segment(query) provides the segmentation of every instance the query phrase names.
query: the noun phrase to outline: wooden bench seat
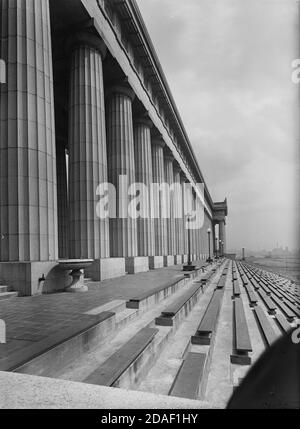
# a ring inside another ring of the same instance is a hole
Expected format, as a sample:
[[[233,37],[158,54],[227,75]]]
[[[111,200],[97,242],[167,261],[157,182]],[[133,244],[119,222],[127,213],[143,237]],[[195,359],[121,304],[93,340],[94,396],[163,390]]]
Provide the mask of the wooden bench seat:
[[[295,314],[299,319],[300,317],[300,312],[299,308],[296,307],[296,306],[286,299],[283,300],[283,301]]]
[[[150,297],[161,292],[163,292],[168,289],[176,285],[186,279],[187,278],[183,275],[179,275],[171,280],[155,288],[144,292],[131,298],[126,302],[126,306],[127,308],[136,309],[140,308],[140,306],[141,302],[146,300]]]
[[[173,385],[168,395],[179,397],[193,399],[198,399],[201,382],[203,378],[204,369],[207,356],[205,353],[199,353],[189,352],[180,368]]]
[[[226,283],[226,276],[221,275],[221,276],[217,284],[217,288],[220,289],[224,288],[224,287]]]
[[[257,305],[258,299],[257,295],[256,294],[252,288],[249,284],[246,284],[245,287],[246,290],[248,295],[250,306],[251,307]]]
[[[209,345],[216,327],[220,310],[223,297],[224,291],[223,289],[216,289],[214,292],[212,297],[208,305],[195,334],[191,339],[192,344],[196,344]]]
[[[162,311],[160,316],[155,319],[155,321],[156,325],[165,326],[173,326],[174,318],[179,311],[184,307],[187,302],[197,294],[200,288],[200,284],[199,283],[195,283],[182,295],[173,303],[169,305],[166,309]]]
[[[291,329],[291,327],[289,323],[288,323],[286,319],[282,314],[278,313],[275,317],[275,319],[277,322],[279,326],[283,332],[289,332]]]
[[[236,296],[240,296],[241,292],[239,284],[237,280],[233,280],[233,295]]]
[[[277,338],[275,333],[266,315],[263,310],[260,306],[256,306],[254,309],[255,314],[257,318],[259,325],[260,328],[267,345],[270,346]]]
[[[268,310],[268,313],[271,314],[275,314],[276,312],[276,306],[269,296],[261,289],[258,292]]]
[[[243,302],[241,298],[235,298],[234,303],[234,336],[233,334],[234,342],[234,346],[233,353],[231,356],[231,363],[248,365],[251,364],[251,357],[247,354],[252,351],[252,347],[248,328],[243,305]]]
[[[158,331],[158,329],[152,328],[143,328],[130,340],[110,357],[85,379],[84,382],[90,384],[113,386],[124,372],[130,367],[150,343],[154,338]]]
[[[288,320],[290,322],[294,320],[295,316],[294,312],[281,300],[274,294],[273,294],[271,298],[285,315]]]
[[[255,290],[259,290],[260,288],[260,286],[256,280],[252,277],[251,279],[250,277],[250,281],[253,286]]]

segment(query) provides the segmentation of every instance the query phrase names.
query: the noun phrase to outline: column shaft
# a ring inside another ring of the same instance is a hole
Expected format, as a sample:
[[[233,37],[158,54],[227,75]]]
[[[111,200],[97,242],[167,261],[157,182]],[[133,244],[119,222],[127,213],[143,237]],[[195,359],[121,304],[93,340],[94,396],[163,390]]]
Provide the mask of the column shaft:
[[[69,228],[69,220],[68,199],[67,178],[66,159],[66,155],[65,140],[57,138],[56,148],[57,158],[57,193],[58,215],[58,254],[60,259],[68,258],[69,252],[69,236],[68,232]]]
[[[157,215],[154,221],[155,249],[155,256],[162,256],[167,255],[167,240],[166,219],[163,219],[162,215],[163,210],[162,209],[164,203],[163,200],[163,194],[156,189],[153,196],[153,202],[155,211]],[[164,184],[164,155],[163,150],[164,144],[162,140],[158,140],[154,139],[152,142],[152,156],[153,178],[153,183],[159,185]]]
[[[132,102],[134,95],[132,91],[126,88],[120,87],[111,88],[108,98],[107,109],[108,165],[109,165],[109,180],[115,187],[118,198],[119,193],[126,193],[127,189],[120,189],[119,175],[126,175],[128,186],[132,185],[135,181],[134,139],[133,134],[132,107]],[[111,257],[133,257],[137,256],[137,224],[136,220],[128,216],[128,207],[129,199],[127,194],[122,196],[122,200],[117,199],[117,219],[110,219],[110,233]],[[118,216],[121,212],[125,214],[124,218]]]
[[[135,167],[136,181],[137,183],[145,184],[145,190],[146,192],[141,194],[141,201],[140,203],[143,208],[145,216],[148,214],[148,218],[143,218],[141,217],[137,219],[137,234],[138,256],[155,256],[154,225],[154,219],[151,218],[151,207],[153,203],[150,189],[153,181],[152,164],[151,141],[151,126],[150,121],[145,120],[135,121],[134,128]]]
[[[181,171],[178,166],[174,166],[174,178],[175,192],[174,196],[175,214],[175,229],[176,251],[176,255],[184,255],[184,248],[183,225],[183,193],[181,183],[180,175]]]
[[[69,145],[70,155],[69,159],[70,239],[70,258],[87,258],[96,259],[109,257],[109,235],[108,220],[99,218],[97,214],[97,188],[100,183],[107,182],[107,164],[105,118],[102,58],[100,49],[95,48],[94,37],[84,34],[81,42],[80,35],[76,35],[76,42],[72,52],[70,80],[69,111]],[[91,45],[89,45],[89,36]]]
[[[0,23],[1,55],[7,65],[7,84],[1,85],[0,94],[0,230],[2,238],[0,242],[0,261],[51,261],[58,258],[56,166],[55,132],[52,57],[49,0],[35,1],[30,0],[14,1],[0,0]]]
[[[174,193],[171,189],[167,198],[167,211],[168,215],[167,222],[167,255],[176,255],[175,229],[174,208]],[[171,187],[174,183],[173,168],[173,164],[174,158],[168,154],[164,156],[165,181]]]

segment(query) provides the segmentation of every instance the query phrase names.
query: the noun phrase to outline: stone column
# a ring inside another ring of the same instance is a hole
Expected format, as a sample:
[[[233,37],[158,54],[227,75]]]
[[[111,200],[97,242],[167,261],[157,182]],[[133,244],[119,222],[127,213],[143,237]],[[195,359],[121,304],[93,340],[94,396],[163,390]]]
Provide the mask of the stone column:
[[[7,82],[0,87],[0,179],[1,183],[0,198],[0,262],[38,261],[55,261],[58,257],[56,163],[54,109],[52,57],[49,0],[35,1],[30,0],[14,1],[0,0],[0,33],[2,57],[7,66]],[[37,293],[39,287],[38,278],[48,271],[46,266],[41,264],[27,276],[29,269],[22,265],[26,272],[21,274],[18,280],[15,267],[13,276],[9,271],[13,267],[6,264],[0,267],[0,278],[24,294]]]
[[[68,198],[67,180],[66,157],[66,140],[57,136],[56,141],[57,165],[57,193],[58,215],[58,250],[59,258],[62,259],[68,258],[69,252],[69,236],[68,232],[69,228],[69,221]]]
[[[70,229],[69,242],[70,246],[69,257],[83,259],[95,259],[94,266],[89,270],[89,274],[96,280],[100,279],[100,259],[109,257],[109,237],[108,220],[100,218],[97,214],[97,204],[99,200],[97,193],[97,187],[102,183],[107,182],[107,164],[103,75],[102,61],[105,55],[106,49],[102,40],[93,34],[83,32],[77,34],[70,39],[67,44],[71,54],[69,101],[69,206]]]
[[[174,257],[176,253],[175,232],[174,206],[174,193],[171,187],[169,194],[167,197],[167,211],[168,215],[167,222],[167,254],[165,260],[165,266],[174,265],[175,260]],[[165,183],[171,186],[174,184],[173,167],[174,156],[167,150],[164,154]]]
[[[221,244],[221,249],[223,254],[226,253],[226,244],[225,227],[225,220],[221,220],[223,221],[219,221],[219,239],[225,244]]]
[[[150,260],[150,268],[158,268],[163,266],[163,259],[164,255],[167,255],[167,240],[166,219],[163,218],[164,194],[160,192],[158,187],[162,185],[165,182],[164,177],[164,154],[163,149],[165,144],[161,138],[152,138],[152,157],[153,179],[153,183],[158,186],[154,190],[153,196],[154,216],[154,225],[155,247],[155,258],[151,267],[151,257]]]
[[[182,189],[182,195],[183,215],[182,219],[183,227],[183,246],[184,244],[183,253],[183,262],[187,262],[187,256],[189,251],[188,246],[188,230],[186,226],[187,224],[187,216],[188,212],[187,197],[187,191],[186,186],[187,180],[185,174],[182,172],[180,176],[181,185]]]
[[[142,207],[144,218],[142,216],[137,219],[137,234],[138,256],[153,257],[155,254],[154,229],[154,219],[151,218],[152,196],[150,191],[153,180],[151,142],[151,131],[152,123],[149,119],[142,117],[134,121],[134,138],[135,160],[135,172],[136,182],[145,185],[145,189],[141,194],[140,204]]]
[[[175,189],[174,199],[175,209],[175,233],[176,255],[176,263],[183,263],[184,247],[183,224],[183,212],[184,214],[183,205],[183,195],[181,183],[181,169],[178,164],[174,163],[173,168],[174,181]]]
[[[134,93],[130,87],[124,84],[120,84],[110,88],[107,93],[107,124],[109,180],[115,187],[117,194],[116,215],[116,219],[110,218],[110,234],[111,256],[119,258],[125,258],[126,262],[126,270],[131,273],[136,272],[135,259],[138,255],[137,244],[137,221],[128,215],[128,206],[130,202],[128,194],[128,188],[135,183],[135,160],[132,109],[132,102],[134,98]],[[120,183],[123,175],[124,183]]]

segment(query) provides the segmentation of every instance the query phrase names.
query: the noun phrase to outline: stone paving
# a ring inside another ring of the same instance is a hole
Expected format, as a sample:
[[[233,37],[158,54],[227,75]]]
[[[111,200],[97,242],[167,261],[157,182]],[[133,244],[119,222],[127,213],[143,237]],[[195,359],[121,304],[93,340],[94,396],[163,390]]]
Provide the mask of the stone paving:
[[[85,293],[74,294],[68,293],[59,293],[29,297],[23,297],[0,301],[0,318],[6,322],[6,344],[0,344],[0,360],[15,352],[20,353],[23,348],[43,340],[77,324],[80,331],[80,325],[83,321],[87,321],[94,317],[83,313],[114,300],[126,300],[140,292],[143,292],[163,284],[182,274],[182,264],[156,270],[104,281],[100,283],[93,282],[93,289]],[[201,265],[202,261],[196,265]]]

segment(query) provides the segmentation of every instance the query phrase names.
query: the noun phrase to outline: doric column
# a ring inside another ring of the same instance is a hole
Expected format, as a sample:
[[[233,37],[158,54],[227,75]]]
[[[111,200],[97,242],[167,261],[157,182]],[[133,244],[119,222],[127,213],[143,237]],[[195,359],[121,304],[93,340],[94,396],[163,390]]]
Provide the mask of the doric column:
[[[169,193],[167,204],[167,211],[168,215],[167,222],[167,241],[168,245],[167,252],[168,255],[176,255],[175,230],[174,207],[174,192],[171,190]],[[174,156],[167,150],[164,154],[165,183],[171,186],[174,184],[173,167]]]
[[[219,238],[223,244],[221,244],[221,250],[223,254],[226,253],[226,244],[225,227],[225,220],[221,220],[223,221],[219,221]]]
[[[175,211],[175,231],[176,253],[178,255],[184,255],[184,247],[183,224],[183,212],[184,214],[183,205],[183,193],[181,183],[181,169],[178,164],[174,163],[173,168],[174,179],[175,191],[174,197]]]
[[[159,192],[159,188],[155,188],[155,192],[153,194],[153,198],[154,212],[156,213],[156,217],[154,219],[155,250],[155,256],[162,256],[167,255],[167,240],[166,221],[163,217],[164,196],[162,192]],[[153,178],[153,183],[159,186],[165,182],[164,177],[164,154],[163,149],[165,144],[161,138],[154,138],[152,141],[152,156]]]
[[[134,96],[134,91],[124,84],[115,86],[109,89],[107,96],[107,125],[109,180],[115,187],[117,195],[122,194],[122,199],[117,198],[117,206],[116,204],[117,215],[116,219],[110,218],[110,235],[111,257],[133,257],[137,256],[137,221],[128,215],[128,207],[129,199],[127,193],[129,186],[135,183],[134,139],[133,134],[132,103]],[[126,176],[126,180],[124,184],[124,189],[120,189],[120,176]]]
[[[57,165],[57,191],[58,225],[58,254],[60,259],[68,258],[69,253],[69,221],[68,198],[67,180],[66,157],[66,140],[57,136],[56,141]]]
[[[182,189],[182,194],[183,214],[182,222],[183,224],[183,231],[184,255],[188,255],[189,250],[188,247],[188,236],[187,221],[188,207],[187,198],[188,200],[186,184],[187,183],[187,179],[184,173],[182,172],[180,176],[180,180]]]
[[[99,218],[97,214],[97,187],[102,183],[107,182],[107,164],[104,97],[102,60],[105,54],[105,46],[101,39],[94,35],[86,32],[75,34],[68,42],[68,46],[71,51],[70,89],[69,94],[69,193],[70,233],[69,239],[70,245],[69,258],[87,258],[96,259],[109,257],[109,239],[108,220]]]
[[[135,160],[135,172],[136,182],[145,185],[145,192],[141,192],[141,197],[140,204],[142,208],[144,216],[137,219],[137,234],[138,256],[155,256],[154,225],[154,219],[151,218],[152,196],[150,191],[153,180],[151,142],[151,131],[152,123],[149,119],[142,117],[134,121],[134,138]]]
[[[7,83],[0,86],[0,181],[1,185],[0,192],[0,261],[52,261],[58,258],[57,220],[56,160],[52,57],[49,0],[35,1],[30,0],[14,1],[0,0],[0,23],[1,55],[7,66]]]

